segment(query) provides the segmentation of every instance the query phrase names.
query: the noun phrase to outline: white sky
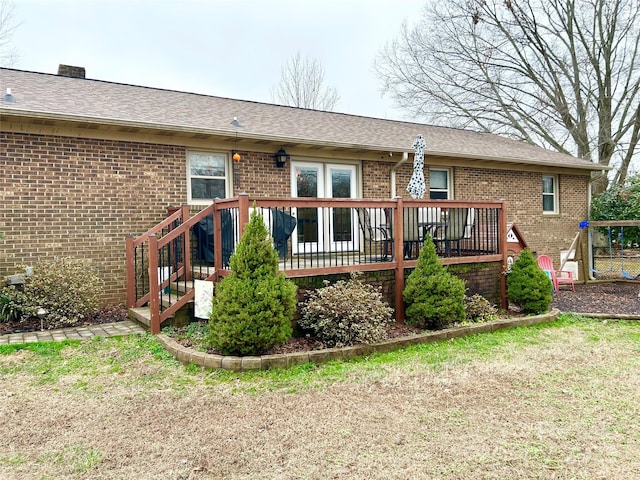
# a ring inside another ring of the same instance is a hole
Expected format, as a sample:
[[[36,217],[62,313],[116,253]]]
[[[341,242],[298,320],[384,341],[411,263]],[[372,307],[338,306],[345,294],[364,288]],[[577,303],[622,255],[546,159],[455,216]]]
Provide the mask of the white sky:
[[[19,56],[14,68],[55,74],[59,63],[85,67],[88,78],[265,102],[271,102],[270,92],[280,79],[282,65],[299,51],[302,56],[318,59],[325,71],[327,85],[335,87],[341,98],[334,110],[346,113],[392,119],[406,119],[401,111],[394,109],[391,99],[380,95],[381,84],[373,70],[374,59],[382,47],[399,33],[402,22],[421,15],[424,0],[103,0],[14,0],[14,21],[19,24],[12,42]]]

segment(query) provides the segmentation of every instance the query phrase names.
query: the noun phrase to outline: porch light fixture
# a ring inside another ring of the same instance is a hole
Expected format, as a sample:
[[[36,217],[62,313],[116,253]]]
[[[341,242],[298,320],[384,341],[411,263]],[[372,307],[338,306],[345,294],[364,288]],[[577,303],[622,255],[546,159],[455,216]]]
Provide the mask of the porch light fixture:
[[[238,139],[237,130],[238,128],[242,128],[242,126],[238,120],[237,121],[237,117],[233,117],[233,121],[229,123],[235,127],[234,154],[233,152],[232,159],[234,163],[239,163],[241,160],[241,155],[238,153],[237,148]]]
[[[283,168],[288,160],[290,160],[290,155],[286,153],[286,151],[282,148],[281,148],[275,153],[274,157],[276,162],[276,166],[279,168]]]

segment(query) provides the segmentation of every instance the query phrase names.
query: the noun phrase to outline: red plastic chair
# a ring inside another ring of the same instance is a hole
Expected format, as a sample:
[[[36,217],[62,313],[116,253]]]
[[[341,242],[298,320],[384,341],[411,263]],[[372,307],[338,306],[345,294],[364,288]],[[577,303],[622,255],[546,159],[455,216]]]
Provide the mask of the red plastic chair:
[[[554,290],[559,290],[560,284],[570,284],[573,292],[575,292],[573,273],[571,271],[555,270],[554,268],[552,259],[544,254],[537,257],[538,266],[543,270],[549,273],[551,278]]]

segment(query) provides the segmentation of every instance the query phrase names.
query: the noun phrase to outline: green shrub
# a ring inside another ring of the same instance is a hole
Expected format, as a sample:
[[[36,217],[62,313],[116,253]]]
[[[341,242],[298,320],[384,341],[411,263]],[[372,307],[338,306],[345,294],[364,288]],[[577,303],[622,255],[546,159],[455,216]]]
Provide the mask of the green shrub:
[[[427,235],[415,269],[408,277],[403,294],[405,305],[405,317],[408,324],[427,329],[438,329],[456,321],[465,320],[464,302],[465,284],[463,280],[456,277],[448,272],[438,259],[432,239]]]
[[[56,328],[62,325],[72,325],[84,318],[96,312],[99,306],[99,294],[104,283],[92,269],[89,262],[85,260],[66,257],[60,257],[53,260],[40,260],[33,267],[33,274],[25,278],[24,293],[27,299],[26,311],[33,316],[40,306],[46,310],[45,324],[50,328]]]
[[[393,309],[387,305],[378,289],[359,280],[357,274],[353,274],[348,281],[341,280],[331,285],[309,292],[307,302],[302,308],[302,317],[298,322],[299,327],[313,331],[325,344],[332,346],[344,346],[362,343],[369,344],[377,342],[386,338],[386,331],[384,327],[392,320]]]
[[[0,318],[6,321],[35,316],[39,308],[44,308],[47,313],[44,318],[46,327],[51,328],[72,325],[84,318],[95,313],[99,306],[99,294],[102,287],[102,281],[92,270],[88,261],[64,257],[51,260],[40,260],[33,267],[33,274],[25,277],[25,282],[22,288],[17,288],[12,286],[4,288],[0,296]]]
[[[22,290],[12,285],[4,288],[0,291],[0,322],[7,322],[16,321],[34,315],[35,312],[30,311],[29,303],[26,296]]]
[[[496,308],[485,298],[481,295],[476,293],[471,297],[465,295],[464,299],[465,313],[467,321],[473,321],[480,322],[493,320],[496,318],[497,312]]]
[[[217,285],[209,325],[208,344],[225,354],[253,355],[262,353],[275,345],[285,343],[292,336],[292,322],[296,307],[296,285],[286,279],[278,270],[278,256],[271,243],[268,232],[260,216],[255,209],[235,252],[230,259],[231,273]]]
[[[513,304],[517,306],[525,313],[539,313],[547,311],[553,299],[552,294],[552,285],[551,281],[545,272],[539,268],[537,262],[529,250],[525,249],[520,254],[518,258],[507,275],[507,299]]]

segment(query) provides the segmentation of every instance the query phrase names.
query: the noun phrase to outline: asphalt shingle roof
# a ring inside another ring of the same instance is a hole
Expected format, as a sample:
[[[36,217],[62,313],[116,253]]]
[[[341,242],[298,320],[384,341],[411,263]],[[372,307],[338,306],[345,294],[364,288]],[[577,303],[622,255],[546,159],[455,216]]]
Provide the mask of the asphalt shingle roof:
[[[425,156],[436,155],[472,158],[593,170],[599,170],[603,168],[590,162],[496,135],[422,124],[311,110],[183,92],[10,69],[0,69],[0,116],[14,114],[31,117],[156,128],[170,130],[228,136],[236,134],[236,129],[230,123],[235,116],[242,125],[239,136],[255,139],[291,141],[303,144],[380,151],[413,151],[411,146],[416,135],[423,134],[427,142]],[[11,89],[15,102],[11,103],[1,100],[7,88]]]

